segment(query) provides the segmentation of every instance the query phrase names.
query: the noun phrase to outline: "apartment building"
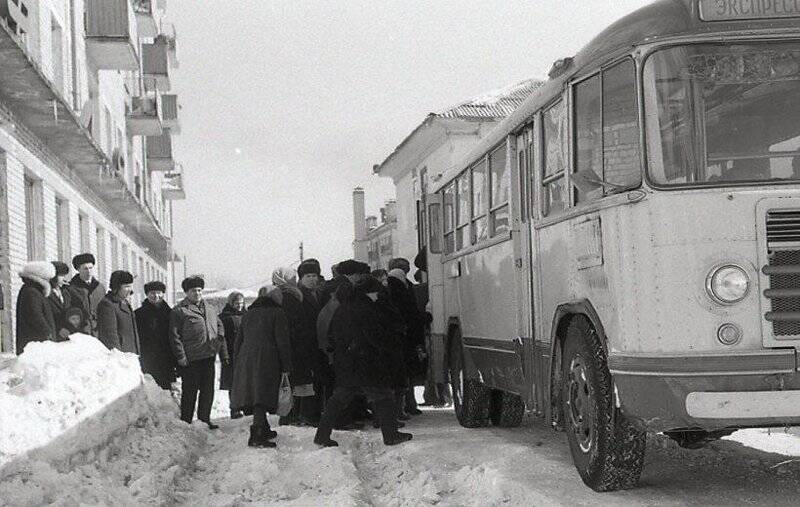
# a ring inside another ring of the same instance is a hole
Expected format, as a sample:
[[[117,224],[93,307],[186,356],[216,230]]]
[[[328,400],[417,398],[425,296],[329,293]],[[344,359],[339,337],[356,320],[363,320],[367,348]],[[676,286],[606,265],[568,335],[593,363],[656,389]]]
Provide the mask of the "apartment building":
[[[363,187],[356,187],[353,192],[354,231],[355,235],[353,245],[355,259],[369,264],[372,270],[379,269],[387,269],[389,261],[394,257],[394,238],[397,229],[396,200],[390,200],[385,203],[384,207],[380,208],[380,223],[377,215],[366,215],[364,193]]]
[[[172,135],[179,133],[177,95],[171,91],[170,76],[177,64],[175,28],[167,22],[166,0],[0,0],[0,283],[3,304],[0,310],[0,351],[13,352],[14,304],[21,282],[17,272],[29,260],[62,260],[69,263],[74,254],[86,251],[96,254],[98,278],[107,284],[111,271],[124,268],[136,275],[135,305],[141,301],[144,282],[159,279],[172,286],[169,261],[174,258],[171,243],[171,212],[173,201],[185,198],[182,169],[172,155]]]

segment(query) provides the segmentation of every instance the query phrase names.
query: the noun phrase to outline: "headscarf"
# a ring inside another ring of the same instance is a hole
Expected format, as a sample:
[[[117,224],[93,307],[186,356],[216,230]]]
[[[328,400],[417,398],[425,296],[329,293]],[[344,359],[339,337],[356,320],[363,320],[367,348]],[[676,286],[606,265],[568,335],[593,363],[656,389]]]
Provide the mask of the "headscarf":
[[[389,271],[388,276],[394,278],[395,278],[403,282],[404,282],[404,284],[408,285],[408,283],[405,272],[402,269],[398,268],[394,268]]]
[[[272,284],[284,291],[290,293],[296,297],[299,301],[303,301],[303,295],[297,286],[297,273],[294,269],[283,267],[281,267],[274,270],[272,274]]]

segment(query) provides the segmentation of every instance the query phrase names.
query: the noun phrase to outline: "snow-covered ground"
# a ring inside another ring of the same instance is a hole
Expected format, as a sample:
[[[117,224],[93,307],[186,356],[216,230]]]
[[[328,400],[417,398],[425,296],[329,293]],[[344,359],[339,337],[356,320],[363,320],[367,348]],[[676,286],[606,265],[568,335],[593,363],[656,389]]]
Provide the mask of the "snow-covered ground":
[[[214,413],[222,427],[212,433],[203,424],[187,425],[179,421],[176,401],[138,372],[135,357],[106,349],[89,338],[78,338],[67,344],[45,344],[30,349],[19,359],[4,359],[0,364],[0,505],[161,505],[228,506],[244,504],[302,506],[400,506],[599,505],[734,505],[747,504],[796,505],[800,482],[800,440],[789,430],[744,430],[697,451],[683,450],[665,437],[649,437],[646,466],[638,489],[597,495],[583,485],[573,467],[564,436],[529,418],[517,429],[465,429],[458,426],[451,410],[428,410],[408,423],[407,430],[415,435],[411,442],[395,447],[384,447],[378,430],[333,433],[342,446],[323,450],[312,444],[313,429],[278,427],[277,449],[251,449],[246,446],[250,419],[228,420],[227,393],[217,393]]]

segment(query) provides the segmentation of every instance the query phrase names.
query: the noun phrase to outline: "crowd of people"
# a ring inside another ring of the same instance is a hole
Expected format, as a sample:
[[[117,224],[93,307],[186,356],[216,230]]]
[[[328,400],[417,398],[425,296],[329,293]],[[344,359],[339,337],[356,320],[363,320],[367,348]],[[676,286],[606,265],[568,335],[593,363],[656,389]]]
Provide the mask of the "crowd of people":
[[[231,419],[252,415],[248,446],[262,448],[275,447],[276,432],[269,425],[267,414],[278,414],[281,386],[291,386],[291,409],[281,414],[279,425],[316,426],[315,443],[327,447],[339,445],[331,437],[333,430],[362,429],[368,419],[381,431],[385,445],[395,445],[412,439],[411,434],[399,431],[410,417],[421,413],[416,404],[413,387],[425,378],[425,336],[432,317],[425,309],[427,288],[409,281],[410,262],[402,258],[392,259],[387,270],[370,271],[369,265],[350,259],[334,265],[331,280],[325,280],[317,260],[308,258],[295,269],[278,267],[272,274],[272,286],[263,287],[247,309],[243,294],[232,291],[221,314],[203,300],[204,279],[194,275],[182,280],[184,298],[171,308],[164,299],[166,288],[160,280],[144,283],[145,300],[135,312],[130,304],[134,275],[122,269],[111,273],[108,290],[94,277],[95,257],[88,252],[73,257],[74,276],[68,280],[70,267],[62,262],[29,262],[20,273],[23,283],[17,302],[17,354],[31,341],[63,341],[78,332],[95,336],[108,348],[138,354],[142,369],[163,389],[174,389],[178,375],[181,379],[180,418],[191,425],[195,415],[211,429],[219,427],[210,420],[214,397],[217,356],[221,361],[220,389],[229,391]],[[416,258],[418,282],[424,277],[424,258]],[[437,398],[446,397],[441,386],[428,386]]]

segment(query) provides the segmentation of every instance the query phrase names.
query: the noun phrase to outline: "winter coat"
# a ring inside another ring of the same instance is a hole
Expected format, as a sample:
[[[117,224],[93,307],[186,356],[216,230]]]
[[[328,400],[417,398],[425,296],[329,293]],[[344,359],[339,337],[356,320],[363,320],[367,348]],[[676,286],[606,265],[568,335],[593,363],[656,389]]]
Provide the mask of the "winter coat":
[[[224,363],[229,361],[227,347],[223,346],[225,341],[223,325],[211,306],[202,301],[197,305],[185,298],[171,311],[169,336],[171,347],[178,363],[184,361],[191,362],[214,357],[220,352]]]
[[[51,289],[50,293],[47,299],[49,305],[54,319],[55,327],[55,341],[64,341],[68,338],[62,337],[62,330],[70,334],[74,331],[66,320],[66,311],[73,306],[72,293],[67,286],[61,289],[61,298],[59,298],[55,291]]]
[[[308,306],[304,305],[304,297],[298,297],[294,291],[281,287],[282,300],[281,305],[286,315],[288,321],[292,355],[291,361],[292,367],[290,378],[292,386],[298,386],[313,383],[313,370],[316,362],[318,349],[316,337],[316,317],[311,317]]]
[[[30,263],[20,274],[24,283],[18,294],[16,308],[16,354],[21,354],[28,343],[34,341],[46,341],[55,339],[56,327],[50,305],[47,300],[51,289],[45,270],[36,268],[39,263]]]
[[[169,326],[171,307],[163,300],[157,305],[153,305],[149,300],[145,299],[140,308],[135,311],[135,317],[140,339],[140,361],[143,373],[151,374],[160,386],[164,387],[176,381],[176,369],[177,363],[169,343]]]
[[[83,333],[98,336],[97,327],[97,307],[106,294],[106,289],[104,285],[94,278],[88,283],[84,282],[79,275],[75,275],[71,280],[69,285],[69,289],[71,293],[73,306],[80,307],[84,313],[85,328]]]
[[[224,329],[224,334],[228,356],[230,359],[229,364],[223,364],[221,369],[220,382],[220,390],[230,390],[233,382],[233,373],[236,361],[234,348],[236,337],[245,311],[235,310],[231,305],[226,305],[219,317]]]
[[[406,366],[404,344],[407,331],[407,326],[402,316],[399,311],[389,299],[388,291],[385,290],[379,293],[377,301],[375,302],[380,318],[380,322],[386,332],[387,343],[390,350],[391,358],[389,365],[389,374],[391,375],[392,387],[398,389],[408,387],[408,375]]]
[[[236,363],[233,372],[231,395],[231,409],[248,411],[256,404],[264,406],[267,412],[273,413],[277,410],[278,395],[282,372],[291,371],[291,351],[288,322],[285,314],[279,305],[269,297],[259,297],[249,308],[242,318],[234,349]]]
[[[408,375],[413,378],[425,374],[425,364],[419,358],[417,348],[424,347],[426,318],[424,313],[420,312],[413,289],[407,281],[402,281],[390,275],[388,282],[389,299],[400,312],[406,324],[407,328],[404,344],[404,353]]]
[[[110,290],[97,306],[97,337],[109,349],[115,348],[123,352],[139,354],[140,350],[139,336],[134,312],[128,300],[120,298]]]
[[[336,296],[340,303],[331,323],[331,331],[334,341],[334,368],[337,387],[394,387],[392,365],[394,358],[391,339],[381,323],[381,317],[377,305],[364,293],[356,289],[350,284],[343,284],[337,289]]]

